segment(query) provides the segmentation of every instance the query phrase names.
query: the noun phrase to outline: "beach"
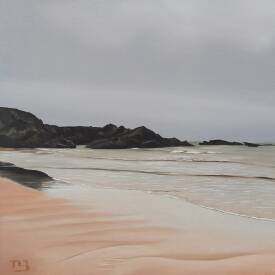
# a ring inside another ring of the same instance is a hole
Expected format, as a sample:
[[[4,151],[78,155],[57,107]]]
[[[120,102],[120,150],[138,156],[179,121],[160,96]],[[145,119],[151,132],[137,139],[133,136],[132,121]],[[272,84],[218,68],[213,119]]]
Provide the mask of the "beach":
[[[128,275],[139,274],[170,274],[174,275],[189,274],[255,274],[271,275],[275,274],[275,224],[272,222],[249,219],[242,217],[220,213],[168,198],[164,198],[139,192],[134,193],[125,191],[119,192],[112,190],[105,191],[103,196],[102,191],[98,190],[88,202],[84,200],[80,202],[59,198],[53,198],[39,191],[34,190],[5,179],[1,179],[0,187],[1,191],[1,274],[13,274],[20,269],[25,274],[45,275],[64,274],[74,275],[103,274]],[[123,210],[131,200],[133,206]],[[180,216],[181,223],[173,222]],[[22,266],[16,266],[16,261],[21,261]],[[121,201],[121,195],[126,199]],[[146,215],[140,215],[145,211]]]
[[[275,275],[275,82],[274,78],[275,58],[275,1],[223,0],[214,1],[196,0],[147,0],[131,1],[91,0],[0,0],[0,244],[0,275]]]

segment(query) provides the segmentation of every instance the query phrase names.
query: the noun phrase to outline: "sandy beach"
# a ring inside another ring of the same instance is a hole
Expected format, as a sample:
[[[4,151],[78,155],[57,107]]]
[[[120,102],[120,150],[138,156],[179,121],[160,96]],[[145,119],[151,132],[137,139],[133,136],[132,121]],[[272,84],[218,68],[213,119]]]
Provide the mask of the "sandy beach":
[[[271,275],[275,274],[275,255],[274,224],[260,221],[252,221],[244,218],[227,215],[204,209],[192,209],[192,205],[182,205],[181,214],[186,220],[186,224],[178,227],[153,222],[146,218],[142,219],[135,216],[118,214],[111,210],[116,204],[119,209],[116,197],[106,194],[105,199],[101,205],[95,201],[92,205],[83,205],[64,199],[51,198],[43,193],[17,184],[2,178],[0,183],[1,245],[1,274],[9,275],[19,271],[24,274],[47,275],[89,275],[112,274],[116,275],[153,274],[159,275],[206,274],[255,274]],[[146,207],[146,198],[140,194],[136,196],[136,200],[142,203],[141,210]],[[151,198],[152,203],[157,206],[159,198]],[[162,206],[167,208],[168,202],[162,201]],[[101,195],[95,193],[99,201]],[[158,212],[163,215],[161,206]],[[109,200],[108,207],[105,201]]]
[[[0,252],[0,275],[275,275],[275,82],[274,78],[275,58],[275,0],[216,0],[126,0],[0,0]]]

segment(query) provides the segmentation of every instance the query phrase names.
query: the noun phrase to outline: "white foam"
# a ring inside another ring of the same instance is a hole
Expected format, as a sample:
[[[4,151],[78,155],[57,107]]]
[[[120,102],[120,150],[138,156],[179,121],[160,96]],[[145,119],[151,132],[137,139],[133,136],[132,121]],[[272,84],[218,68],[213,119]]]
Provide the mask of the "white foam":
[[[169,153],[185,153],[187,151],[181,150],[174,150]]]
[[[201,154],[204,152],[196,151],[187,151],[186,154]]]

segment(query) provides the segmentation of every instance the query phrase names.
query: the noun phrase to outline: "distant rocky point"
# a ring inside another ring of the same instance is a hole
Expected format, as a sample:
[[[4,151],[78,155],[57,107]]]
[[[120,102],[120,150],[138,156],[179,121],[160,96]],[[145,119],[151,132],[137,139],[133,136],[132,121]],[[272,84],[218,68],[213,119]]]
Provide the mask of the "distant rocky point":
[[[259,144],[247,142],[244,142],[244,146],[245,145],[249,147],[258,147],[262,145]]]
[[[128,129],[123,126],[118,127],[112,124],[107,125],[104,127],[87,127],[83,126],[69,127],[62,127],[44,124],[42,120],[30,113],[16,109],[0,107],[0,147],[27,148],[74,148],[78,145],[86,145],[90,148],[101,149],[109,149],[144,148],[153,148],[179,146],[193,146],[186,141],[181,141],[175,138],[164,138],[144,126],[133,129]]]
[[[243,145],[242,143],[238,142],[232,142],[218,139],[214,139],[216,140],[204,141],[198,144],[203,145],[232,145],[230,146],[235,145]]]
[[[224,140],[216,139],[215,140],[205,141],[204,141],[198,144],[201,145],[219,145],[240,146],[244,145],[248,147],[256,147],[263,146],[265,145],[255,144],[257,143],[244,142],[244,143],[233,141],[234,142]]]

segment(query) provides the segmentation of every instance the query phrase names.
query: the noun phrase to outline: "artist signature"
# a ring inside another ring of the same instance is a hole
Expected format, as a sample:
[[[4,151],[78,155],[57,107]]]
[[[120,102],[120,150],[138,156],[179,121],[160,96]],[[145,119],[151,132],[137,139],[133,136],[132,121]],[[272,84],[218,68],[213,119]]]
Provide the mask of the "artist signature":
[[[13,259],[15,260],[10,260],[11,265],[14,272],[26,272],[30,270],[30,266],[29,261],[24,259],[23,260]]]

